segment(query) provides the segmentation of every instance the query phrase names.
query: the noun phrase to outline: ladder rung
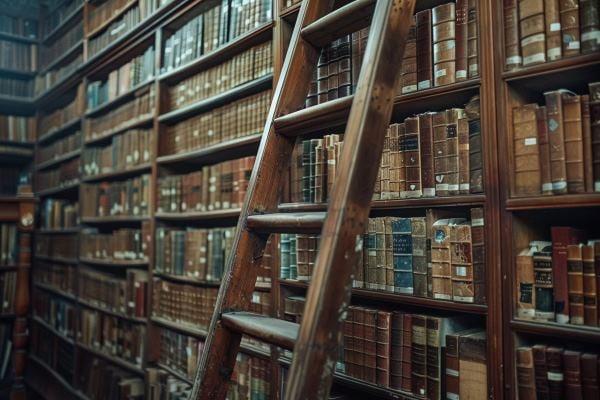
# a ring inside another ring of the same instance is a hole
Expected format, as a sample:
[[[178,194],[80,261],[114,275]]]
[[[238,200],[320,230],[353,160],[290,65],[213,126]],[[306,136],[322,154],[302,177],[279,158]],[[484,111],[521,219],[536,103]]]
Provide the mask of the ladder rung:
[[[268,233],[320,233],[325,217],[326,212],[314,212],[310,213],[276,213],[247,216],[247,226],[254,231]]]
[[[278,133],[287,136],[300,136],[315,131],[344,126],[352,104],[353,96],[345,96],[345,97],[316,105],[279,117],[274,120],[274,125]]]
[[[303,28],[301,32],[303,38],[312,44],[317,47],[323,47],[340,37],[357,31],[369,25],[375,8],[376,0],[355,0],[348,4],[335,10]]]
[[[253,313],[245,312],[232,312],[230,313],[223,313],[221,317],[224,326],[235,331],[277,346],[292,350],[296,341],[298,335],[299,325],[291,322]]]

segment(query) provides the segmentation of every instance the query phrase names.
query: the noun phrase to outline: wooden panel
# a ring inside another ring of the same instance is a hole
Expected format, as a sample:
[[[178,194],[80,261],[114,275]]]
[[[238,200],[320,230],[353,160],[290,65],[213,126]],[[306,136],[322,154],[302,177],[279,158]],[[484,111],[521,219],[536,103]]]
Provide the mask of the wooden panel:
[[[222,316],[223,325],[233,330],[255,338],[262,341],[288,349],[293,349],[296,340],[298,335],[298,324],[275,318],[271,318],[263,315],[245,312],[235,312],[231,313],[224,313]]]

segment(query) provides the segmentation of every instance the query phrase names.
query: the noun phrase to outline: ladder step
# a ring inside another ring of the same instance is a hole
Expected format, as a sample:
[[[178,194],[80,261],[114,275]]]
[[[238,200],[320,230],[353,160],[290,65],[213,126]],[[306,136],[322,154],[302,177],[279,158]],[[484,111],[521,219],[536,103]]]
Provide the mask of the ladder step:
[[[271,344],[287,349],[292,350],[298,336],[299,326],[298,324],[258,314],[247,312],[231,312],[229,313],[223,313],[221,317],[223,325],[232,330],[252,337],[265,342]]]
[[[329,101],[313,106],[279,117],[274,120],[274,125],[277,133],[287,136],[298,136],[313,132],[330,128],[335,128],[344,126],[347,120],[353,100],[353,96],[348,96],[338,99]]]
[[[326,214],[325,212],[313,212],[309,213],[276,213],[247,216],[247,226],[254,231],[265,233],[320,233]]]
[[[355,0],[348,4],[335,10],[303,28],[301,32],[302,37],[316,47],[323,47],[340,37],[350,34],[370,25],[371,20],[375,6],[377,0]]]

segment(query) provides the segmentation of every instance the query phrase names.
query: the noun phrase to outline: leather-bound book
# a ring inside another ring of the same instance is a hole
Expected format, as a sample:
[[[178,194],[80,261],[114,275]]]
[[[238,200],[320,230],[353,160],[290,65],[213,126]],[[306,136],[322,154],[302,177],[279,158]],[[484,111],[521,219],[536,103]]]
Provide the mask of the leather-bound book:
[[[305,101],[305,107],[309,107],[318,104],[318,97],[317,74],[317,69],[315,69],[313,73],[309,87],[309,89],[306,100]]]
[[[411,217],[412,251],[413,273],[413,285],[414,287],[413,294],[417,296],[427,297],[427,259],[426,255],[427,251],[426,228],[426,221],[424,217]]]
[[[401,388],[403,391],[410,392],[412,391],[412,341],[413,329],[412,324],[413,318],[412,314],[404,313],[403,316],[402,331],[403,329],[402,338],[402,383]]]
[[[400,390],[402,383],[402,370],[403,352],[402,348],[403,336],[403,312],[394,311],[392,312],[390,321],[391,325],[390,350],[390,376],[389,387],[396,390]]]
[[[412,344],[411,361],[412,393],[421,396],[427,396],[426,387],[427,389],[427,317],[423,315],[412,314]]]
[[[397,124],[394,124],[397,131],[390,136],[397,135],[398,141],[397,157],[393,158],[395,163],[398,163],[393,166],[398,169],[396,173],[398,192],[398,198],[403,193],[407,191],[406,187],[407,183],[406,154],[406,123],[401,123]]]
[[[447,115],[446,120],[447,124],[446,131],[446,152],[445,156],[447,159],[447,174],[446,178],[448,186],[448,195],[459,195],[459,141],[458,137],[459,127],[459,121],[463,119],[462,129],[464,130],[468,128],[464,125],[466,122],[464,109],[453,108],[445,111]]]
[[[560,0],[559,4],[562,40],[562,49],[563,57],[569,57],[578,55],[580,52],[580,31],[579,8],[579,0]]]
[[[321,203],[326,201],[326,193],[327,183],[326,181],[327,177],[326,173],[327,163],[327,156],[325,144],[323,139],[320,139],[317,144],[315,148],[315,164],[314,168],[315,172],[314,187],[315,185],[314,194],[314,203]]]
[[[582,245],[583,282],[584,321],[584,324],[588,326],[598,326],[598,295],[595,268],[595,253],[593,244]]]
[[[352,94],[352,73],[351,50],[351,39],[350,35],[345,35],[340,38],[338,44],[338,89],[337,98],[345,97]]]
[[[328,80],[327,87],[328,85],[327,99],[328,101],[338,99],[339,77],[339,67],[340,61],[339,57],[340,39],[336,39],[329,45],[327,59],[328,57]]]
[[[394,292],[395,288],[395,272],[394,268],[393,247],[393,223],[398,217],[394,217],[388,216],[383,218],[384,219],[385,239],[385,290],[387,291]]]
[[[400,169],[404,166],[401,163],[401,158],[399,138],[398,124],[392,124],[387,128],[386,137],[387,145],[384,141],[384,148],[382,151],[382,160],[384,154],[383,150],[387,150],[389,147],[389,170],[388,174],[389,178],[389,191],[388,195],[390,199],[395,199],[400,198],[400,179],[401,173]]]
[[[517,295],[516,301],[517,307],[517,317],[520,319],[535,319],[535,302],[534,279],[533,253],[537,248],[530,246],[519,253],[516,257]]]
[[[537,128],[540,166],[541,188],[541,193],[544,195],[552,195],[552,183],[550,159],[550,148],[548,134],[546,106],[539,106],[536,111]]]
[[[546,62],[546,45],[544,15],[544,4],[543,0],[519,0],[519,15],[520,35],[521,53],[523,57],[523,66],[527,66],[539,63]]]
[[[470,194],[470,165],[469,142],[469,122],[465,115],[465,117],[459,119],[457,124],[458,136],[458,157],[459,165],[458,163],[459,193],[462,194]]]
[[[447,3],[432,8],[432,20],[433,60],[433,66],[434,86],[446,85],[455,82],[456,70],[456,62],[455,21],[456,16],[455,11],[455,3]]]
[[[323,103],[327,101],[328,97],[328,72],[328,56],[329,52],[327,51],[330,45],[323,48],[319,57],[317,67],[317,103]]]
[[[474,95],[465,106],[465,111],[469,125],[469,191],[472,193],[483,193],[483,169],[482,146],[482,142],[480,116],[480,99],[478,95]]]
[[[467,60],[468,78],[470,79],[479,76],[479,59],[478,55],[479,51],[479,40],[478,7],[478,0],[468,0],[467,34],[468,35],[467,46]]]
[[[563,119],[565,142],[565,149],[567,180],[567,189],[569,193],[585,193],[584,164],[583,133],[582,130],[581,97],[566,92],[562,94],[563,115]]]
[[[400,95],[417,91],[417,54],[416,31],[416,17],[413,17],[411,27],[409,28],[408,35],[405,45],[401,68],[401,74]]]
[[[584,54],[591,53],[600,50],[600,5],[597,0],[579,0],[581,44],[581,52]]]
[[[418,90],[430,89],[433,85],[433,75],[432,52],[433,43],[432,42],[432,28],[431,9],[427,9],[416,13],[416,32],[417,84]]]
[[[388,200],[392,198],[390,187],[390,170],[391,166],[390,163],[391,145],[390,134],[390,130],[388,129],[385,136],[382,151],[379,171],[378,171],[380,183],[380,200]]]
[[[522,60],[520,51],[519,32],[519,17],[518,13],[517,0],[503,0],[504,12],[504,54],[505,58],[504,63],[504,68],[507,72],[513,70],[521,66]]]
[[[549,395],[549,400],[565,400],[564,376],[562,356],[563,348],[551,347],[546,348],[546,355],[548,379]]]
[[[445,367],[445,371],[441,371],[445,374],[445,385],[446,399],[459,399],[460,387],[460,360],[459,347],[460,337],[478,333],[478,329],[473,328],[446,334]]]
[[[567,182],[566,161],[564,141],[563,108],[562,105],[562,90],[557,90],[544,93],[546,106],[548,134],[550,147],[550,161],[552,182],[553,194],[562,194],[567,193]]]
[[[546,353],[547,347],[542,344],[535,344],[532,348],[534,366],[535,374],[535,387],[537,398],[542,400],[549,399],[548,372],[547,362],[546,357]]]
[[[467,221],[451,226],[451,232],[450,242],[452,285],[452,300],[459,302],[473,303],[475,299],[475,291],[473,281],[473,268],[472,245],[471,224]]]
[[[430,112],[427,113],[418,114],[419,122],[420,153],[421,169],[421,180],[423,196],[426,197],[433,197],[436,195],[435,188],[434,156],[433,147],[433,123],[432,118],[434,114]]]
[[[431,259],[432,269],[431,273],[432,279],[432,294],[434,299],[448,300],[452,300],[452,280],[450,258],[450,226],[451,220],[447,219],[437,220],[433,225],[433,238],[431,242]]]
[[[467,63],[468,55],[467,47],[468,45],[468,0],[457,0],[455,8],[455,39],[456,47],[455,51],[456,59],[455,81],[461,81],[467,79],[468,75],[468,61]]]
[[[562,39],[560,17],[559,4],[560,0],[544,0],[545,36],[546,34],[546,51],[547,61],[553,61],[562,58]]]
[[[591,120],[589,99],[589,95],[582,95],[581,98],[582,137],[583,143],[583,166],[584,172],[585,192],[593,192],[593,170],[591,126]]]
[[[569,305],[570,323],[576,325],[584,325],[584,302],[583,279],[583,266],[582,249],[581,245],[567,245],[567,257],[568,291]]]
[[[515,195],[520,196],[532,196],[540,194],[541,184],[541,177],[539,155],[539,148],[537,136],[537,122],[536,118],[537,104],[529,104],[513,109],[513,145],[514,167],[514,177]]]
[[[517,389],[519,400],[536,400],[536,394],[534,365],[532,347],[520,347],[516,349],[516,351]]]
[[[596,192],[600,192],[600,82],[596,82],[592,83],[589,83],[589,97],[590,117],[591,131],[592,153],[592,164],[593,168],[594,190]]]
[[[432,119],[433,131],[433,159],[435,182],[435,190],[437,196],[448,196],[449,194],[448,174],[449,168],[449,159],[448,154],[449,150],[448,133],[447,113],[443,111],[433,113]],[[451,135],[454,135],[454,131]]]
[[[551,231],[553,255],[552,253],[554,293],[554,300],[556,316],[556,322],[561,323],[569,323],[569,318],[570,312],[568,291],[569,293],[568,276],[568,260],[567,247],[573,244],[577,244],[583,241],[584,233],[571,227],[552,226]]]
[[[581,357],[581,370],[582,390],[583,400],[591,400],[598,399],[600,396],[599,382],[598,367],[598,355],[591,353],[583,353]]]
[[[551,245],[548,241],[548,245],[541,244],[533,255],[534,270],[535,310],[535,319],[541,321],[555,321],[554,302],[554,289],[552,252]]]
[[[412,258],[412,230],[410,218],[398,218],[392,222],[393,246],[393,261],[395,282],[394,283],[394,291],[398,293],[412,295],[414,290]]]
[[[353,352],[355,369],[353,376],[359,379],[366,379],[365,358],[365,329],[366,309],[361,307],[353,307],[353,340],[354,348]]]
[[[391,341],[391,313],[382,311],[378,311],[377,314],[376,339],[376,383],[389,388],[390,380],[390,363]]]
[[[565,350],[563,353],[564,375],[565,388],[566,400],[583,400],[582,392],[581,369],[580,363],[581,359],[581,354],[579,351]]]
[[[474,302],[477,304],[486,304],[486,286],[485,253],[485,228],[484,209],[480,207],[470,209],[471,217],[472,251],[473,259],[473,282],[475,293],[475,297]]]
[[[461,336],[459,342],[459,367],[460,371],[459,382],[459,399],[484,399],[488,397],[487,366],[487,356],[486,331],[481,331],[470,335]]]
[[[400,198],[416,198],[422,196],[421,173],[420,146],[419,131],[420,133],[419,122],[419,117],[412,117],[406,118],[404,123],[405,129],[403,144],[404,166],[406,173],[406,178],[405,191],[400,194]]]

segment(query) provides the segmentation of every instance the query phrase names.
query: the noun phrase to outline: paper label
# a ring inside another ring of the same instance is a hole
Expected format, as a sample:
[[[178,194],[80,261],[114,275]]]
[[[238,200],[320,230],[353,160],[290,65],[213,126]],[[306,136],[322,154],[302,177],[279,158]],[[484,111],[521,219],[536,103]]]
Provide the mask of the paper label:
[[[531,44],[539,42],[545,42],[545,34],[541,33],[540,34],[536,34],[521,40],[521,47],[525,47]]]
[[[431,87],[431,82],[430,80],[426,80],[424,81],[418,82],[418,90],[422,90],[427,89]]]
[[[550,24],[550,31],[553,32],[560,31],[561,27],[561,26],[560,22],[555,22]]]
[[[463,277],[467,276],[467,268],[464,266],[456,266],[455,268],[455,272],[457,276]]]
[[[537,138],[533,138],[535,137],[531,138],[525,138],[524,141],[525,146],[537,145]]]
[[[482,218],[473,218],[471,222],[471,226],[474,227],[484,226],[484,219]]]
[[[547,375],[548,380],[553,381],[562,381],[564,380],[564,376],[563,373],[553,372],[549,371],[548,370]]]
[[[570,49],[579,49],[580,47],[580,42],[578,41],[571,41],[570,43],[569,41],[567,48]]]
[[[523,59],[523,65],[528,65],[534,63],[541,62],[545,62],[545,54],[543,53],[536,53]]]
[[[457,370],[449,368],[446,368],[446,375],[448,375],[452,376],[457,377],[459,376],[459,372]]]
[[[555,190],[562,190],[567,188],[567,182],[565,181],[560,181],[558,182],[553,182],[552,185],[552,189]]]
[[[408,85],[402,87],[402,94],[410,93],[418,90],[418,89],[417,85]]]
[[[467,191],[470,190],[470,184],[468,183],[461,183],[459,186],[459,190],[463,191]]]
[[[466,78],[467,76],[467,71],[465,70],[457,70],[455,74],[456,78]]]
[[[474,297],[470,296],[454,296],[452,300],[455,301],[466,302],[470,303],[474,302]]]
[[[547,56],[549,60],[555,60],[561,58],[561,47],[554,47],[556,48],[551,48],[547,49]]]
[[[509,65],[518,64],[516,65],[521,64],[522,60],[523,59],[519,56],[511,56],[506,58],[505,63]]]
[[[600,33],[599,29],[594,31],[583,33],[581,35],[581,41],[585,42],[587,41],[594,40],[598,43],[600,43]]]
[[[435,72],[435,77],[437,78],[441,77],[446,76],[446,69],[444,68],[445,69],[441,69]]]
[[[552,191],[552,184],[551,182],[549,183],[543,183],[542,186],[542,191],[544,192],[548,192]]]

